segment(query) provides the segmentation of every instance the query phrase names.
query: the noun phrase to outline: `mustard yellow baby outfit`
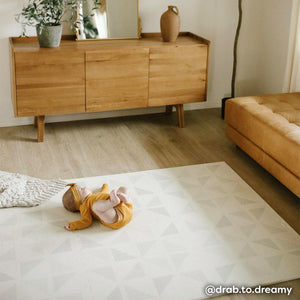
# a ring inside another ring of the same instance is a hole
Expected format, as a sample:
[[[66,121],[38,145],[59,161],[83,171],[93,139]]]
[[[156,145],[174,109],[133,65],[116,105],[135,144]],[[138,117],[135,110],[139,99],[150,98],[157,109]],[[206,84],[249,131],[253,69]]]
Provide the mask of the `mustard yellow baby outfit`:
[[[103,184],[103,185],[99,193],[94,193],[90,194],[86,197],[82,203],[79,208],[81,216],[81,220],[76,221],[69,223],[70,229],[71,231],[76,230],[83,229],[91,225],[93,221],[93,217],[100,221],[104,225],[114,229],[118,229],[124,226],[130,222],[132,218],[133,212],[133,208],[132,203],[124,202],[120,202],[117,206],[113,207],[116,209],[118,216],[118,220],[114,223],[105,223],[96,213],[93,209],[93,204],[98,201],[105,201],[110,199],[109,188],[107,184]]]

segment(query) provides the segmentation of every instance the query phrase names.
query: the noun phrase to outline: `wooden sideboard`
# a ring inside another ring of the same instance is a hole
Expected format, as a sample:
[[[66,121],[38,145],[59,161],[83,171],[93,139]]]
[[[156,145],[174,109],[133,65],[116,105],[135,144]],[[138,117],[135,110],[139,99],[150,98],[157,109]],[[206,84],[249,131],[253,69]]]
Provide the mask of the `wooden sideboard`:
[[[206,101],[207,87],[207,76],[210,41],[188,32],[180,33],[176,43],[164,43],[159,33],[142,34],[142,38],[138,40],[129,39],[119,40],[87,41],[82,42],[76,41],[70,36],[64,36],[59,48],[40,48],[35,37],[25,38],[10,38],[12,91],[15,117],[34,116],[36,125],[38,129],[38,141],[42,142],[44,138],[45,115],[105,111],[145,107],[166,106],[166,111],[170,111],[173,105],[177,108],[179,126],[184,128],[184,117],[183,104],[194,102]]]

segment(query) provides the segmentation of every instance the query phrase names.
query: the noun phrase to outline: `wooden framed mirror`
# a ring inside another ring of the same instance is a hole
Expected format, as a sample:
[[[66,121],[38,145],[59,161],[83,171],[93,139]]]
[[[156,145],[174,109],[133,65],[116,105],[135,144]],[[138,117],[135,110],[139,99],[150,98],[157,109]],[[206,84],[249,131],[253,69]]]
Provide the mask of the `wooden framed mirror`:
[[[140,31],[139,8],[139,0],[100,0],[96,8],[95,5],[95,0],[85,0],[78,8],[77,17],[78,23],[78,27],[76,30],[76,34],[77,40],[82,41],[88,40],[89,41],[93,40],[112,39],[136,39],[140,38],[141,30]]]

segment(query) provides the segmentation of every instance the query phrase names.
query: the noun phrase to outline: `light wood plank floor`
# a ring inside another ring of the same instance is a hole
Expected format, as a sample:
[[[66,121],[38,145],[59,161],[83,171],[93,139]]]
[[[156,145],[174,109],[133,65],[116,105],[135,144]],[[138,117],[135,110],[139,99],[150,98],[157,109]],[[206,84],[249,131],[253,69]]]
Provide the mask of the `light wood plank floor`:
[[[208,109],[185,112],[186,128],[182,129],[178,128],[176,114],[169,115],[161,114],[108,119],[46,124],[45,143],[36,143],[36,129],[32,126],[25,126],[0,128],[0,170],[23,173],[32,176],[43,178],[59,178],[66,179],[138,171],[151,169],[164,168],[220,161],[225,161],[233,169],[284,219],[300,234],[300,200],[248,156],[227,139],[224,132],[225,123],[220,117],[220,109]],[[277,299],[299,299],[300,280],[289,281],[286,285],[293,287],[293,294],[289,297],[277,296]],[[270,296],[233,296],[229,295],[220,297],[220,299],[264,299]]]

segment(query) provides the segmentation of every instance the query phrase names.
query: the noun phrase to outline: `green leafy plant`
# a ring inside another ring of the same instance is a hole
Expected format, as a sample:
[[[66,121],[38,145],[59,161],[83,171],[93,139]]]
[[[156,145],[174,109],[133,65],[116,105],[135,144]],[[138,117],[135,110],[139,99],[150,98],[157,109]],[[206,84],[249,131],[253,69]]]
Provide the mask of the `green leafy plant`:
[[[93,25],[89,17],[83,17],[84,31],[85,34],[87,39],[93,39],[97,38],[98,34],[98,29],[95,27]]]
[[[59,25],[63,22],[70,22],[73,30],[75,31],[81,21],[77,17],[78,12],[78,8],[87,0],[28,0],[20,13],[16,14],[16,21],[22,25],[22,36],[26,36],[26,30],[27,26],[37,26],[41,27],[46,26],[55,26]],[[99,0],[92,0],[94,4],[93,10],[98,8],[100,4]],[[91,16],[93,13],[91,11]]]

